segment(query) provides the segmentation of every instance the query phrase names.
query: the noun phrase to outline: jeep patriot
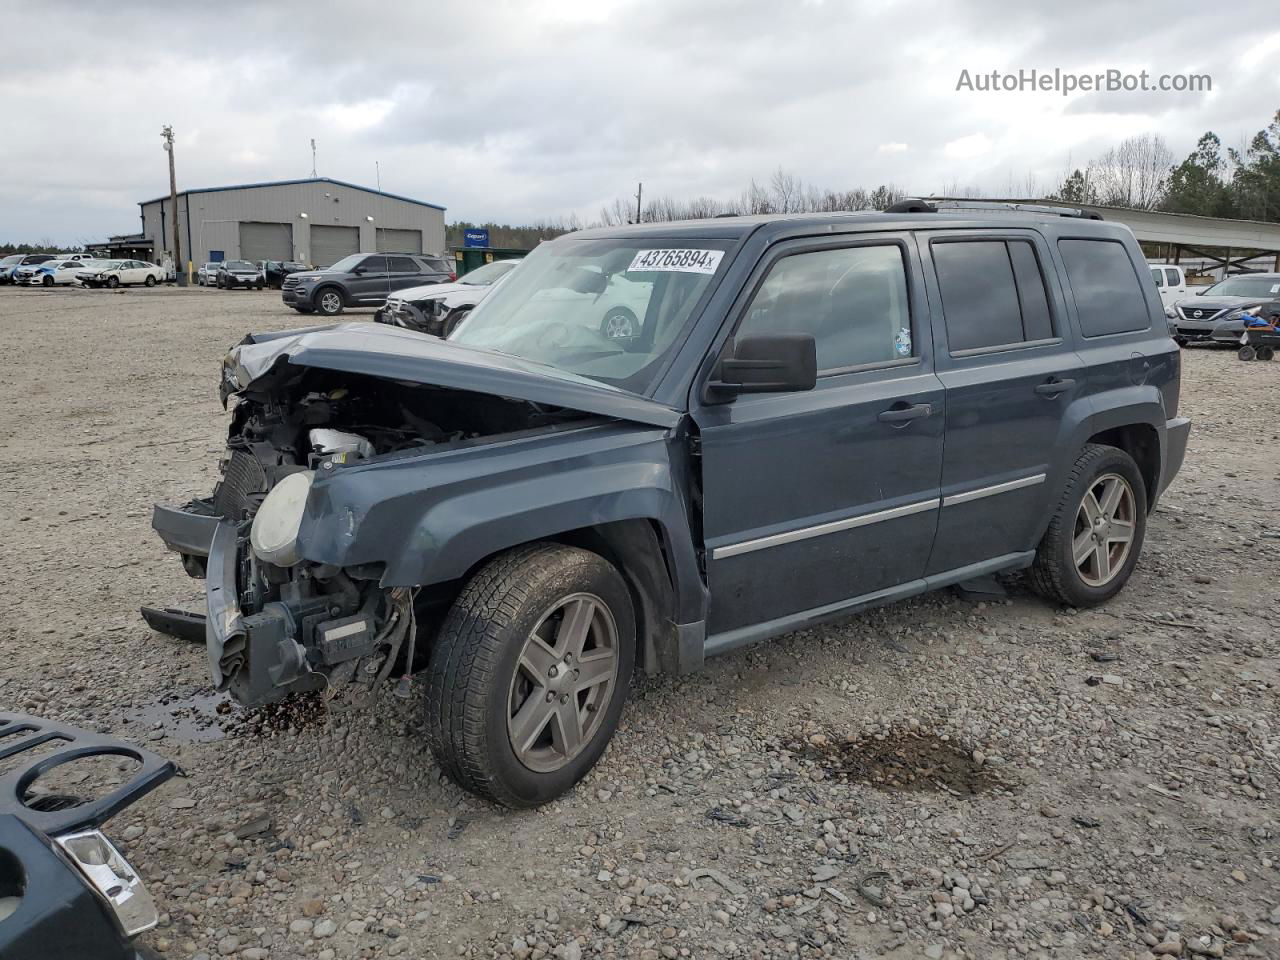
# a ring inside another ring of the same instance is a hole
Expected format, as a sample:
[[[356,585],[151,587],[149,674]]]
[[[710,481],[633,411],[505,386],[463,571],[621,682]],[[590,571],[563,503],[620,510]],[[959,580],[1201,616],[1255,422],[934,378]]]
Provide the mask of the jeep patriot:
[[[466,789],[508,806],[534,806],[567,791],[596,763],[617,726],[634,670],[688,672],[710,656],[873,606],[1000,572],[1026,569],[1030,585],[1053,602],[1080,607],[1103,603],[1124,587],[1140,557],[1148,515],[1182,463],[1190,422],[1178,415],[1180,357],[1138,245],[1128,228],[1057,208],[911,201],[878,213],[743,217],[586,230],[539,245],[445,340],[389,326],[355,323],[249,336],[224,359],[220,395],[234,404],[221,478],[209,497],[154,510],[153,527],[206,587],[207,616],[148,610],[150,621],[173,633],[203,629],[214,684],[250,706],[304,691],[358,705],[387,686],[422,699],[430,745],[443,770]],[[606,336],[601,310],[624,298],[637,318],[627,337]]]

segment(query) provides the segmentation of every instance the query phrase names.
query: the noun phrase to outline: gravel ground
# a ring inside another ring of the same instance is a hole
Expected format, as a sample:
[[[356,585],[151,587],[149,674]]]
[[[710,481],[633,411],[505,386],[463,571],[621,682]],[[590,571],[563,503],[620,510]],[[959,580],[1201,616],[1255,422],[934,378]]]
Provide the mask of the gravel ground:
[[[201,592],[149,531],[150,504],[209,492],[226,427],[214,383],[222,352],[248,331],[302,325],[271,293],[196,291],[22,291],[0,290],[0,433],[6,438],[0,468],[0,582],[7,614],[0,628],[0,704],[132,737],[176,761],[186,772],[111,822],[163,909],[161,924],[144,942],[166,957],[751,957],[1280,956],[1280,732],[1276,572],[1280,567],[1280,474],[1275,413],[1280,364],[1239,363],[1229,351],[1186,351],[1182,407],[1195,421],[1186,466],[1151,522],[1143,560],[1127,590],[1102,610],[1056,610],[1012,583],[1007,601],[936,594],[715,660],[696,676],[639,680],[607,756],[574,794],[534,812],[509,813],[478,802],[438,777],[412,704],[389,698],[362,714],[248,716],[221,703],[208,686],[204,649],[151,633],[136,614],[140,603],[199,607]]]

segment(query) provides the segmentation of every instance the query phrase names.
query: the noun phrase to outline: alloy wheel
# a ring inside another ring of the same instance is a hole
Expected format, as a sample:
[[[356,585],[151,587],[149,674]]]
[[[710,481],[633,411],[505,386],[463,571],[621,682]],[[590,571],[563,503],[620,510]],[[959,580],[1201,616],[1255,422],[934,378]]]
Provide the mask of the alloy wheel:
[[[1111,582],[1123,569],[1130,553],[1136,530],[1136,503],[1133,491],[1127,479],[1115,473],[1107,473],[1096,478],[1085,493],[1077,512],[1073,540],[1072,557],[1081,578],[1089,587],[1102,587]]]
[[[323,294],[320,299],[320,306],[323,312],[330,314],[337,313],[341,306],[341,301],[339,296],[336,292],[330,291]]]
[[[613,615],[606,604],[594,594],[576,593],[559,600],[542,615],[525,641],[510,686],[507,705],[508,733],[513,751],[522,764],[535,772],[548,773],[565,766],[585,748],[598,730],[614,692],[619,668],[618,631]]]

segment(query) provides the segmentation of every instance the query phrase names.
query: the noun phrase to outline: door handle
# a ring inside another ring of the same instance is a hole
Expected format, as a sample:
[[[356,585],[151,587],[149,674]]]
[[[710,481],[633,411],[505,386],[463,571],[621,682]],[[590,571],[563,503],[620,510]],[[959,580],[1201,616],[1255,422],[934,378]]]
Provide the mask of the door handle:
[[[922,403],[901,407],[893,407],[878,414],[878,421],[889,423],[900,423],[930,416],[932,412],[932,405],[928,403]]]
[[[1065,379],[1056,377],[1038,385],[1034,389],[1037,394],[1051,397],[1055,397],[1075,386],[1076,380],[1067,378]]]

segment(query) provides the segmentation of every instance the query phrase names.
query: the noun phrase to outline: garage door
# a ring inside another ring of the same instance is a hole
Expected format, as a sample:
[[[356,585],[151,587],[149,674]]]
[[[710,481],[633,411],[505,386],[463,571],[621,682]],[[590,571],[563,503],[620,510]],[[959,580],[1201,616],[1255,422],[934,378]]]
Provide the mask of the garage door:
[[[380,228],[376,229],[376,244],[378,252],[422,253],[422,231],[418,230]]]
[[[320,225],[312,225],[310,232],[311,242],[310,261],[317,267],[326,267],[351,254],[359,252],[359,227],[351,227]]]
[[[240,222],[239,227],[240,258],[252,262],[267,260],[293,260],[292,224],[286,223],[250,222]]]

